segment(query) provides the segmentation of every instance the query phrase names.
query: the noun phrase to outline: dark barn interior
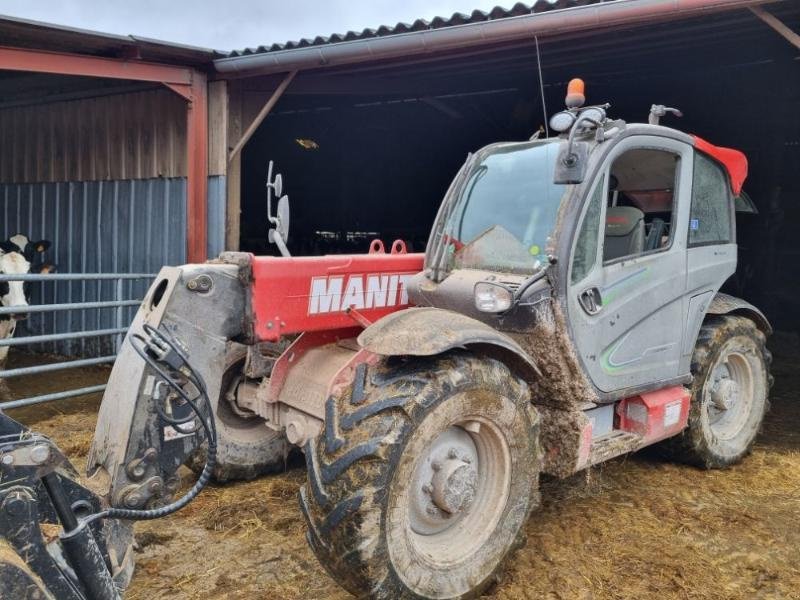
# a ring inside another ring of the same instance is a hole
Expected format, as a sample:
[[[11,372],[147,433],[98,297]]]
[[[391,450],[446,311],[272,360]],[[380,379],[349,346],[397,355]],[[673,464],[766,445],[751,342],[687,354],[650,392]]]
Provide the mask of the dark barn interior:
[[[404,62],[395,61],[300,73],[243,151],[241,249],[261,253],[275,252],[266,243],[266,209],[264,183],[268,160],[275,160],[292,203],[291,251],[297,255],[366,251],[370,238],[407,239],[414,251],[421,251],[441,199],[466,154],[494,141],[527,139],[544,124],[535,39],[525,43]],[[760,214],[739,216],[740,269],[725,288],[761,306],[779,329],[800,330],[800,317],[795,309],[800,270],[793,259],[800,254],[800,240],[789,223],[800,221],[800,211],[795,201],[800,191],[793,169],[800,165],[800,86],[798,49],[747,9],[627,29],[605,29],[586,34],[538,39],[547,115],[562,109],[567,80],[579,76],[587,82],[587,104],[611,103],[610,116],[645,123],[651,103],[681,108],[684,118],[665,117],[664,124],[701,136],[715,144],[744,150],[751,165],[745,189],[755,202]],[[243,79],[244,97],[264,98],[277,86],[277,77]],[[795,31],[800,29],[800,6],[791,2],[770,5],[770,12]]]

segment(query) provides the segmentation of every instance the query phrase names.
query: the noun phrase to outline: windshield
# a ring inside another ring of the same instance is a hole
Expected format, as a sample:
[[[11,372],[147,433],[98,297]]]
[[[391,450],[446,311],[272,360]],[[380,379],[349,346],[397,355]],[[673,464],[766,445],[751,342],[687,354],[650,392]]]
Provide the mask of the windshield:
[[[452,206],[443,216],[445,222],[438,243],[444,242],[447,247],[440,264],[448,271],[454,268],[476,268],[529,274],[546,264],[546,248],[554,229],[559,209],[567,187],[553,183],[554,167],[560,144],[554,141],[500,146],[479,157],[468,173],[465,182],[452,192],[458,195]]]

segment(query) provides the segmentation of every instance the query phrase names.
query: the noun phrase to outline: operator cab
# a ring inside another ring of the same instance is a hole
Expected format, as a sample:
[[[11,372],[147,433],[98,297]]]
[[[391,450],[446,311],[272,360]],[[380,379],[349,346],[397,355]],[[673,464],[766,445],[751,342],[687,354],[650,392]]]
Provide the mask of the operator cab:
[[[618,394],[653,382],[682,383],[688,375],[690,354],[708,304],[736,267],[734,197],[740,194],[748,163],[741,152],[712,145],[695,136],[658,124],[661,116],[679,111],[654,104],[648,124],[630,124],[607,117],[608,104],[584,107],[583,83],[575,79],[568,88],[567,109],[553,116],[549,127],[559,135],[522,142],[492,144],[470,156],[447,192],[434,225],[425,257],[425,269],[408,288],[413,304],[447,309],[471,316],[513,336],[534,354],[538,325],[549,319],[566,324],[562,338],[572,342],[562,353],[576,355],[598,394],[612,399]],[[540,308],[550,299],[555,314],[543,316]]]

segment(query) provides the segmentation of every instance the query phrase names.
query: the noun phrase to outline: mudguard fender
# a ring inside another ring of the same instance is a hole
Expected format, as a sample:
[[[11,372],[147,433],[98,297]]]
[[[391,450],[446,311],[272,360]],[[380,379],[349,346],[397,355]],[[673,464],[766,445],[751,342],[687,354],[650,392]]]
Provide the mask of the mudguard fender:
[[[708,314],[716,315],[737,314],[750,318],[765,335],[772,335],[773,329],[765,315],[757,308],[751,304],[739,298],[723,293],[717,293],[712,300],[706,312]]]
[[[541,372],[530,355],[510,337],[475,319],[449,310],[427,307],[419,307],[398,311],[382,318],[365,329],[357,339],[361,347],[376,354],[386,356],[434,356],[455,348],[472,348],[495,352],[499,358],[522,370],[519,374],[528,380],[541,376]]]

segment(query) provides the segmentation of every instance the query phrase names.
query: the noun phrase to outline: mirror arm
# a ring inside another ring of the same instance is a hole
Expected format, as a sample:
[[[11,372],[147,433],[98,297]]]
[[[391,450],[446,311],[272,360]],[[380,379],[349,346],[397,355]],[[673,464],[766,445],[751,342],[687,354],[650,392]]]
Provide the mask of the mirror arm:
[[[602,124],[589,116],[580,115],[572,127],[568,139],[568,145],[566,155],[563,160],[564,165],[568,167],[573,167],[578,156],[572,152],[573,143],[575,134],[578,129],[580,124],[584,121],[588,121],[598,127]]]
[[[280,233],[276,230],[271,230],[272,234],[273,241],[278,247],[283,257],[290,257],[291,255]]]

